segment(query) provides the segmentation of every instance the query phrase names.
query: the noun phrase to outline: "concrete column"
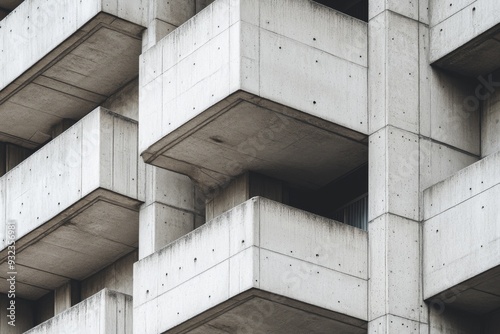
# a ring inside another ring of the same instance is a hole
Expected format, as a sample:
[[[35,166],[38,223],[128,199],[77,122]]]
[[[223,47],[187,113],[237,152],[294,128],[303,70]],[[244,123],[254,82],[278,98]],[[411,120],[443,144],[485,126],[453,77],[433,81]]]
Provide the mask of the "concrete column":
[[[145,204],[141,207],[140,214],[139,237],[139,260],[157,251],[173,241],[183,236],[204,223],[204,199],[201,193],[191,180],[186,176],[172,172],[150,165],[146,165],[146,187]]]
[[[400,1],[370,0],[369,39],[369,117],[370,123],[369,156],[369,288],[368,333],[428,333],[428,310],[423,300],[422,285],[419,189],[420,145],[420,104],[421,62],[426,61],[426,54],[419,42],[419,37],[426,29],[426,8],[421,1]]]
[[[150,0],[148,16],[148,29],[144,32],[143,41],[143,52],[150,48],[169,33],[196,14],[197,2],[201,2],[198,0],[172,0],[168,1],[158,0]]]
[[[64,119],[52,127],[51,132],[52,139],[58,136],[62,133],[68,129],[76,123],[76,121],[71,119]]]
[[[0,143],[0,177],[15,167],[31,155],[33,151],[13,144],[7,143]]]
[[[78,281],[74,281],[72,280],[57,288],[54,292],[54,316],[70,308],[80,302],[80,285]]]
[[[266,176],[251,172],[246,172],[235,179],[224,188],[218,190],[206,203],[206,222],[212,219],[255,196],[260,196],[283,203],[283,199],[284,191],[283,182]]]

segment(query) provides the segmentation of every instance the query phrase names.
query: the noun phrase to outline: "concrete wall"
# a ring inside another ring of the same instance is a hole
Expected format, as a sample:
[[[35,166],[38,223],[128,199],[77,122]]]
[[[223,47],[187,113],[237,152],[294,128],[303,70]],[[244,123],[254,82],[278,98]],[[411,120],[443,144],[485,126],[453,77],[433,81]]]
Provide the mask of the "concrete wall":
[[[215,2],[166,37],[142,55],[140,61],[140,147],[142,152],[163,137],[219,101],[240,89],[358,131],[367,133],[367,94],[366,90],[367,42],[366,24],[346,15],[309,1],[237,1],[221,0]],[[306,31],[296,21],[306,21],[312,24]],[[330,93],[324,94],[325,86]],[[297,67],[297,59],[302,62]]]
[[[116,16],[142,26],[146,26],[146,17],[149,3],[145,0],[99,0],[81,1],[59,0],[48,2],[42,0],[26,0],[17,8],[15,13],[7,17],[1,22],[0,39],[2,47],[2,59],[0,70],[0,91],[16,78],[59,45],[63,41],[73,34],[98,13],[102,11]]]
[[[241,175],[235,179],[223,189],[217,189],[217,190],[206,203],[206,220],[208,221],[229,210],[253,197],[258,196],[264,197],[284,204],[283,199],[284,186],[282,181],[273,178],[250,172]]]
[[[186,176],[156,167],[148,165],[146,167],[146,188],[145,203],[141,206],[140,217],[139,244],[139,260],[155,252],[200,226],[205,222],[204,206],[204,198],[202,194],[192,181]]]
[[[487,334],[494,334],[500,332],[500,310],[498,310],[488,315],[484,321],[484,333]]]
[[[475,315],[466,313],[448,308],[430,307],[429,323],[430,323],[429,334],[475,334],[484,333],[482,330],[483,325],[480,317]]]
[[[101,106],[127,118],[129,118],[135,121],[138,121],[139,101],[138,82],[137,78],[126,85],[121,89],[113,95],[108,98]]]
[[[58,315],[53,318],[45,322],[26,332],[26,334],[55,334],[66,333],[85,334],[89,333],[104,334],[132,334],[132,297],[124,294],[105,289]]]
[[[424,282],[424,296],[428,298],[499,265],[498,250],[500,246],[500,208],[497,203],[500,196],[500,153],[495,153],[464,169],[442,182],[424,191],[424,208],[423,247],[424,260],[423,264]]]
[[[138,251],[134,251],[118,260],[112,264],[86,279],[81,282],[81,299],[83,300],[91,296],[105,288],[111,290],[128,295],[133,295],[133,265],[138,259]]]
[[[482,148],[481,156],[485,157],[496,152],[500,151],[500,91],[493,87],[493,91],[487,100],[483,102],[482,114],[481,121],[482,119],[481,130],[481,150]]]
[[[136,199],[140,197],[141,188],[138,180],[139,172],[137,146],[137,124],[131,120],[122,117],[99,107],[67,131],[53,140],[0,179],[0,204],[1,208],[0,227],[11,221],[17,222],[17,238],[23,236],[71,206],[99,187]],[[0,229],[2,238],[4,238],[5,227]],[[2,248],[6,245],[3,240]]]
[[[134,333],[161,333],[243,292],[256,288],[324,308],[363,320],[367,317],[367,232],[262,198],[256,197],[236,207],[157,252],[134,264]]]
[[[11,313],[7,309],[10,305],[10,301],[13,299],[9,299],[7,295],[0,294],[0,333],[4,334],[19,334],[23,333],[33,327],[34,323],[34,302],[26,301],[20,298],[15,298],[15,327],[11,326],[7,323],[12,320],[6,317]]]
[[[500,2],[493,0],[455,0],[446,2],[441,0],[429,0],[430,30],[430,44],[429,57],[431,63],[448,54],[494,26],[498,23],[498,17],[496,14],[500,9]]]
[[[4,175],[4,174],[12,169],[23,161],[31,155],[34,151],[13,144],[0,142],[0,177]]]

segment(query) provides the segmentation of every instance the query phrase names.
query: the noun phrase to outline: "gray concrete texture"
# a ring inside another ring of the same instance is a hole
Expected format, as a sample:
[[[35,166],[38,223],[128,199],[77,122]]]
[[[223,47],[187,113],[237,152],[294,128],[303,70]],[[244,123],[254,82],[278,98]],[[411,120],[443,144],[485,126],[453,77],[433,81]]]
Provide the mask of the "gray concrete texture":
[[[240,294],[252,289],[258,289],[320,307],[342,315],[366,321],[367,283],[367,232],[262,198],[256,197],[234,208],[159,251],[141,260],[134,265],[134,329],[136,333],[162,333],[220,304],[230,300],[236,303]]]
[[[362,82],[366,82],[367,43],[366,24],[348,16],[308,1],[292,1],[284,3],[249,1],[217,1],[163,39],[141,56],[140,83],[141,87],[140,122],[140,147],[146,161],[189,175],[202,184],[210,181],[200,179],[205,174],[210,174],[222,184],[228,173],[231,178],[242,172],[241,168],[228,171],[212,165],[216,160],[199,157],[204,161],[190,161],[186,167],[181,164],[187,158],[180,153],[191,157],[225,148],[200,134],[203,147],[200,151],[190,152],[201,143],[186,142],[198,139],[194,133],[181,145],[166,154],[166,163],[161,155],[174,138],[164,138],[169,135],[176,137],[224,111],[226,118],[221,117],[206,132],[221,132],[221,141],[227,134],[227,155],[239,147],[234,141],[226,123],[240,119],[231,116],[231,112],[265,123],[274,115],[265,109],[267,103],[274,113],[289,115],[306,123],[300,131],[291,125],[291,133],[308,132],[307,122],[315,122],[309,115],[350,128],[339,130],[339,126],[333,131],[361,141],[367,130],[366,103],[367,93]],[[292,144],[301,138],[290,137],[286,131],[275,142],[293,148],[297,151],[283,153],[289,158],[299,152],[312,152],[306,160],[316,159],[320,156],[313,152],[315,145],[304,147]],[[344,173],[363,160],[363,144],[355,143],[326,146],[326,150],[357,152],[358,161],[338,172]],[[238,105],[239,109],[228,109],[228,103],[236,102],[239,97],[233,94],[241,90],[247,92],[245,100],[255,97],[263,98],[256,108],[246,103]],[[243,169],[274,169],[264,156],[253,161],[257,166],[243,164]],[[306,31],[295,26],[296,19],[303,19],[306,14],[315,25]],[[306,138],[299,142],[305,145],[311,141],[341,142],[342,138],[325,134],[328,138]],[[243,118],[238,124],[230,126],[236,130],[249,129],[250,122]],[[331,94],[314,94],[331,85]],[[288,179],[300,179],[299,173],[290,171]],[[313,186],[326,180],[305,180],[303,184],[309,183]],[[233,161],[244,162],[249,157],[232,157]],[[302,59],[303,65],[297,70],[295,59]],[[301,172],[315,167],[310,164],[301,168]],[[277,14],[286,6],[286,15]],[[280,106],[285,105],[292,108],[288,111]],[[320,170],[309,175],[322,175]],[[329,34],[335,34],[336,40],[329,38]],[[285,160],[278,160],[278,164],[284,165]],[[308,112],[301,117],[300,112]]]
[[[2,249],[1,253],[3,273],[7,273],[6,254],[6,237],[7,225],[15,224],[17,263],[20,268],[18,294],[22,297],[35,300],[51,290],[58,287],[69,278],[81,280],[115,261],[124,255],[133,251],[138,245],[138,232],[139,206],[144,190],[139,185],[139,176],[137,144],[137,123],[102,108],[98,108],[34,154],[0,179],[0,192]]]

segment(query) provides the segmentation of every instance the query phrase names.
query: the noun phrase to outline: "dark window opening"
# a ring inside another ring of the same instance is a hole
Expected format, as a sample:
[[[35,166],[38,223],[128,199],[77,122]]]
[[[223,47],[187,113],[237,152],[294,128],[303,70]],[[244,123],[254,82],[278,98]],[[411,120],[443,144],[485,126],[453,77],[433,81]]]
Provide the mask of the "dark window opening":
[[[351,172],[333,181],[321,189],[313,191],[309,191],[293,188],[288,189],[288,204],[294,207],[345,223],[352,226],[367,230],[368,216],[368,165],[364,164]]]
[[[324,5],[366,22],[368,21],[368,0],[314,0],[317,2]]]

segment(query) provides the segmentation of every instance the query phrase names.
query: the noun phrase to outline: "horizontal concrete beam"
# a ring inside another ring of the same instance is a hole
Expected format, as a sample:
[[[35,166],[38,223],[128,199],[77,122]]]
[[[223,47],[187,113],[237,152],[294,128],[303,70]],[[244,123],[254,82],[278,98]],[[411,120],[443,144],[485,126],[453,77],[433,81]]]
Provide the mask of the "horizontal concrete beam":
[[[255,197],[216,218],[182,238],[134,264],[134,322],[137,333],[162,333],[201,314],[211,308],[226,303],[232,304],[240,302],[241,294],[255,289],[265,291],[338,314],[346,322],[360,327],[367,319],[367,232],[262,198]]]
[[[424,277],[424,298],[430,298],[482,273],[500,266],[500,260],[498,254],[500,247],[500,208],[497,203],[500,196],[500,152],[481,160],[464,169],[447,179],[424,191],[424,228],[423,232],[424,248],[424,259],[423,263]]]
[[[6,266],[7,245],[11,240],[7,236],[8,227],[15,231],[17,264],[27,269],[19,271],[18,281],[40,289],[52,289],[61,284],[61,280],[70,278],[80,280],[136,249],[138,240],[138,209],[144,192],[138,180],[141,174],[137,150],[137,123],[102,108],[98,108],[27,159],[0,179],[0,234],[2,238],[0,256],[1,266]],[[39,293],[27,289],[25,296],[20,288],[19,294],[28,299],[36,297]]]
[[[82,334],[91,333],[102,334],[117,333],[132,334],[132,297],[127,295],[106,289],[103,289],[98,293],[41,324],[26,332],[26,334],[50,334],[69,333]]]

